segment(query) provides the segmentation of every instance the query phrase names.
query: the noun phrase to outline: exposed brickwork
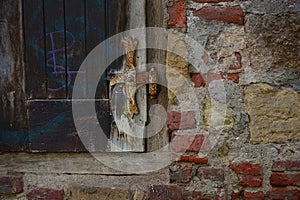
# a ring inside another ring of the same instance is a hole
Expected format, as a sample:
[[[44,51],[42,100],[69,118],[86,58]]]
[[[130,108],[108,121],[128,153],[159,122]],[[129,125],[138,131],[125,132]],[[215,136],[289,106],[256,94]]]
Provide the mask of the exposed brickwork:
[[[235,83],[239,83],[239,73],[227,73],[227,77],[225,77],[229,80],[233,81]]]
[[[247,200],[262,200],[264,199],[264,195],[262,191],[244,191],[244,199]]]
[[[193,0],[194,2],[201,3],[211,3],[226,2],[232,2],[235,0]]]
[[[286,173],[277,172],[273,172],[271,175],[270,180],[270,184],[273,186],[300,186],[300,173],[290,173],[284,172]]]
[[[175,162],[189,162],[197,164],[207,164],[208,162],[208,158],[206,157],[201,158],[195,155],[182,155],[180,156],[173,156],[173,159],[171,159]]]
[[[149,200],[159,200],[168,199],[173,200],[182,199],[183,197],[182,192],[182,188],[178,186],[174,185],[154,185],[150,187],[149,190],[148,194]]]
[[[245,175],[247,176],[242,176],[239,183],[241,186],[248,187],[246,186],[251,187],[261,187],[262,185],[263,180],[262,176],[257,176]]]
[[[175,163],[170,166],[170,182],[181,183],[188,183],[190,182],[192,178],[193,168],[192,164]]]
[[[169,20],[168,21],[168,28],[185,28],[186,26],[186,0],[182,0],[176,1],[174,0],[172,6],[168,7]]]
[[[267,192],[266,196],[265,197],[266,200],[277,200],[282,199],[295,200],[299,200],[300,198],[300,191],[299,189],[295,189],[279,188],[273,188],[271,191]]]
[[[190,191],[186,190],[182,187],[180,187],[176,185],[154,185],[149,188],[148,196],[149,200],[226,200],[227,198],[226,199],[227,194],[226,189],[221,188],[213,195],[208,196],[203,194],[199,191]]]
[[[185,111],[181,113],[179,112],[173,111],[171,111],[167,113],[167,124],[169,129],[172,130],[177,130],[190,129],[195,128],[196,124],[195,116],[195,112],[193,111]]]
[[[34,186],[29,186],[28,190],[27,188],[26,196],[28,200],[35,200],[39,199],[50,200],[63,200],[64,198],[64,192],[63,190],[59,190],[47,188],[43,188]]]
[[[21,193],[23,190],[23,178],[22,176],[14,175],[3,175],[5,176],[0,176],[0,195],[9,195]]]
[[[262,173],[262,166],[259,164],[254,164],[246,162],[241,162],[243,163],[230,163],[229,167],[237,173],[239,174],[254,175],[261,175]]]
[[[209,179],[215,181],[224,181],[224,170],[222,168],[218,168],[204,167],[206,168],[200,167],[202,168],[198,168],[197,173],[196,175],[201,179]]]
[[[282,160],[277,160],[276,162],[275,160],[272,166],[272,171],[300,171],[300,160],[286,160],[280,161]]]
[[[231,194],[231,199],[234,200],[238,199],[241,195],[241,192],[239,191],[233,191]]]
[[[208,139],[208,135],[198,134],[186,134],[182,135],[178,134],[174,134],[174,135],[171,142],[171,147],[173,151],[178,152],[199,152],[200,150],[203,151],[209,151],[211,147],[210,146],[210,142]]]
[[[195,10],[194,12],[194,16],[197,16],[209,21],[218,20],[216,21],[221,21],[227,23],[232,23],[240,25],[243,25],[244,23],[244,15],[243,11],[240,6],[232,6],[234,7],[227,6],[223,7],[219,6],[211,6],[207,7],[204,7],[198,10]]]
[[[193,82],[195,87],[197,88],[201,87],[205,87],[206,83],[204,78],[202,74],[198,73],[191,73],[191,78]]]

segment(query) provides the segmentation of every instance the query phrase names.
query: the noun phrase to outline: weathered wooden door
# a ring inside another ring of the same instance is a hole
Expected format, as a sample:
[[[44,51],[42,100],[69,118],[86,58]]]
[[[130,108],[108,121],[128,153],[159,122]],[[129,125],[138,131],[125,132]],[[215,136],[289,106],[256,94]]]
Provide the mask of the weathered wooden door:
[[[74,79],[78,73],[87,73],[84,71],[79,71],[79,67],[86,56],[96,45],[106,39],[107,35],[107,7],[106,0],[23,0],[25,52],[26,78],[25,85],[28,102],[29,128],[28,136],[31,151],[81,151],[85,150],[77,134],[73,121],[71,103]],[[110,119],[108,101],[107,85],[104,74],[99,83],[98,94],[96,94],[97,102],[101,118],[99,121],[107,133],[109,133]],[[88,86],[87,82],[83,82],[80,89],[82,92],[82,100],[84,100],[88,91]]]
[[[75,128],[72,113],[72,102],[76,101],[79,103],[83,101],[88,101],[87,97],[89,92],[89,84],[95,84],[88,81],[88,76],[76,89],[80,91],[80,95],[76,100],[71,96],[74,88],[74,81],[77,74],[84,75],[88,73],[79,69],[82,62],[93,48],[100,43],[111,36],[128,28],[126,24],[128,4],[127,0],[23,0],[20,9],[22,14],[21,18],[23,22],[22,27],[24,46],[25,80],[23,86],[25,89],[24,109],[19,111],[26,116],[24,128],[22,131],[17,128],[13,131],[7,130],[1,130],[1,138],[0,143],[6,145],[2,150],[17,150],[39,152],[75,152],[86,151],[85,147],[82,143]],[[95,105],[100,126],[105,133],[109,137],[111,130],[112,119],[110,111],[109,98],[110,98],[107,77],[112,68],[117,70],[122,67],[122,57],[113,63],[109,69],[102,76],[98,82]],[[110,51],[119,51],[121,50],[107,47]],[[139,149],[131,149],[134,151],[143,151],[143,147]],[[16,144],[13,138],[18,141]],[[21,41],[19,46],[22,46]]]

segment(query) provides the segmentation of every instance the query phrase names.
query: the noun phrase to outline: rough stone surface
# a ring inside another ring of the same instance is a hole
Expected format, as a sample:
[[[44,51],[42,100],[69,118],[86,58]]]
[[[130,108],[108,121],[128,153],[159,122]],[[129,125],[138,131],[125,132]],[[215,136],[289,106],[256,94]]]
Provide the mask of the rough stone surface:
[[[181,183],[189,183],[191,181],[192,177],[193,170],[192,165],[193,164],[183,164],[175,163],[177,164],[172,164],[170,167],[170,182]]]
[[[176,95],[177,95],[186,91],[187,84],[189,83],[190,77],[188,65],[187,61],[187,57],[188,53],[186,45],[183,39],[178,36],[178,35],[172,33],[168,35],[168,44],[167,49],[168,49],[166,61],[166,73],[167,85],[169,90],[168,94],[169,102],[172,104],[176,103],[175,102]]]
[[[22,176],[10,175],[6,175],[4,176],[0,176],[0,195],[9,195],[21,193],[23,190],[23,181]]]
[[[59,190],[48,188],[43,188],[35,186],[30,186],[27,190],[26,194],[26,198],[29,200],[45,199],[50,200],[50,199],[57,200],[63,200],[64,198],[64,192],[63,190]]]
[[[247,45],[249,49],[251,60],[251,67],[254,71],[257,80],[263,81],[279,85],[287,84],[296,85],[295,87],[299,87],[299,71],[300,61],[298,52],[300,51],[300,36],[299,32],[300,28],[300,23],[299,14],[282,14],[280,15],[266,15],[262,16],[256,15],[247,15],[246,20],[245,29],[247,33]]]
[[[131,200],[132,195],[129,190],[112,188],[101,188],[91,187],[87,187],[73,186],[75,187],[71,187],[68,191],[68,199],[73,200],[92,200],[90,199],[98,200],[117,200],[115,199],[122,200]],[[135,199],[138,200],[143,200],[141,199]]]
[[[208,137],[208,135],[200,134],[185,134],[183,135],[179,134],[175,134],[172,139],[171,143],[171,147],[173,151],[178,152],[194,152],[205,151],[209,151],[211,146],[211,143]]]
[[[193,0],[194,2],[201,3],[211,3],[226,2],[231,2],[235,0]]]
[[[279,90],[266,84],[260,83],[258,84],[253,84],[245,88],[244,94],[244,98],[246,110],[250,116],[250,122],[249,126],[251,135],[251,140],[254,144],[259,143],[278,142],[276,143],[284,142],[290,139],[300,138],[300,96],[297,92],[290,88],[283,88]]]
[[[216,128],[226,126],[230,126],[232,125],[234,120],[232,115],[233,115],[232,111],[227,106],[227,105],[213,98],[206,98],[204,102],[203,112],[204,116],[203,117],[203,121],[206,126],[208,126]]]

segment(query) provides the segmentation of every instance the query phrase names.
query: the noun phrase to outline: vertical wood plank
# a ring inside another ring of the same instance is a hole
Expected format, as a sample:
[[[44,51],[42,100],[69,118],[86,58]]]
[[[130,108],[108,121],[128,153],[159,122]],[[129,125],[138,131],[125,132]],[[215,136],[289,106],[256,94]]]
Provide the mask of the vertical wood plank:
[[[128,4],[128,0],[108,0],[107,3],[107,16],[106,21],[107,19],[108,38],[123,31],[125,31],[128,26],[127,23],[128,15],[127,17]],[[109,56],[109,57],[113,57],[114,54],[118,55],[122,54],[125,50],[117,48],[120,44],[114,44],[110,39],[108,48]],[[123,68],[122,64],[123,65],[124,56],[123,56],[113,62],[110,66],[109,73],[115,73]]]
[[[85,0],[65,0],[65,20],[66,28],[65,33],[67,61],[66,60],[67,66],[67,81],[68,95],[67,93],[68,98],[72,98],[73,87],[75,79],[78,73],[83,75],[87,72],[83,71],[79,71],[80,66],[86,56],[85,43],[86,36],[85,29]],[[83,81],[76,89],[80,91],[80,98],[85,98],[86,94],[87,87],[86,85],[86,81]]]
[[[85,149],[77,133],[74,125],[72,113],[72,105],[71,101],[59,100],[54,100],[42,101],[37,100],[28,102],[29,116],[29,129],[28,133],[29,137],[30,150],[36,152],[72,152],[85,151]]]
[[[86,0],[86,45],[87,53],[88,53],[93,50],[93,48],[97,46],[99,44],[106,39],[106,20],[105,22],[106,14],[106,1],[104,0]],[[100,79],[100,77],[99,76],[99,80],[91,80],[87,76],[88,82],[88,89],[90,84],[91,85],[98,85],[96,94],[89,94],[89,96],[95,96],[96,99],[107,99],[108,97],[106,74],[105,72]],[[100,56],[104,56],[106,57],[108,55],[98,55]],[[94,70],[93,69],[93,68],[89,68],[89,70]],[[94,66],[97,67],[104,67],[102,66]],[[89,74],[93,72],[89,71]],[[89,89],[88,91],[90,93]]]
[[[23,0],[23,16],[25,41],[25,45],[26,53],[25,51],[26,73],[26,93],[29,99],[41,99],[47,97],[46,68],[45,63],[44,27],[43,12],[43,0]]]
[[[26,131],[27,125],[26,105],[25,105],[24,77],[23,47],[22,26],[21,1],[0,0],[0,5],[0,97],[0,151],[23,151],[27,149],[27,135]]]
[[[157,123],[152,124],[154,120],[161,118],[162,119],[158,121],[164,121],[165,117],[164,112],[166,112],[168,104],[167,88],[162,86],[158,86],[159,90],[158,89],[159,93],[156,99],[152,99],[148,98],[148,108],[154,113],[151,117],[152,127],[150,123],[147,127],[147,132],[148,136],[154,134],[156,134],[151,137],[147,137],[147,151],[154,151],[163,147],[168,143],[169,139],[166,133],[167,129],[166,124],[162,127],[161,131],[157,131]],[[163,27],[164,19],[164,10],[165,6],[162,0],[154,0],[150,1],[147,1],[147,27]],[[147,63],[159,63],[165,65],[166,55],[165,51],[157,49],[147,49]],[[167,42],[167,35],[164,36],[160,35],[158,37],[154,37],[150,38],[148,35],[147,43],[155,43],[159,46],[165,47],[166,50]],[[158,73],[158,79],[161,84],[166,86],[166,81],[165,76],[166,72],[165,69],[154,65],[150,67],[155,67]],[[163,107],[151,107],[157,104]],[[159,110],[163,108],[165,110]]]
[[[48,91],[48,98],[65,98],[67,89],[66,75],[65,42],[65,35],[64,4],[64,0],[44,0],[45,25],[46,37],[46,56]]]
[[[121,151],[141,152],[145,151],[145,141],[143,137],[145,134],[145,124],[147,120],[147,95],[145,85],[138,88],[136,95],[136,100],[139,110],[139,114],[132,119],[126,115],[122,115],[122,120],[114,119],[118,129],[112,129],[111,134],[111,151]],[[145,1],[143,0],[138,1],[130,0],[120,0],[122,1],[113,0],[108,2],[108,14],[109,36],[123,31],[127,28],[131,29],[145,27]],[[142,50],[136,51],[136,59],[135,68],[137,72],[146,70],[144,65],[146,62],[146,52]],[[124,48],[117,48],[119,44],[114,44],[110,41],[109,46],[109,56],[114,57],[122,51],[124,52]],[[123,59],[117,60],[111,65],[111,70],[115,70],[117,71],[121,69],[123,65]],[[118,86],[116,86],[112,91],[112,101],[117,102],[119,101],[118,97],[115,92]],[[138,37],[134,37],[138,40],[139,45],[146,42],[145,34]],[[121,34],[119,42],[123,39]],[[120,107],[120,104],[115,106]],[[125,21],[126,18],[130,20]]]

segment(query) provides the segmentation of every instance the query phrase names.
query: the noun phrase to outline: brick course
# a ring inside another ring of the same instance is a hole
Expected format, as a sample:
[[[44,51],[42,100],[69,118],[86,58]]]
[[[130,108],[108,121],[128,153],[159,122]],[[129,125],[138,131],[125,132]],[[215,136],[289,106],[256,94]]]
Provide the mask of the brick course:
[[[26,196],[28,200],[35,200],[39,199],[50,200],[63,200],[64,198],[64,191],[62,190],[53,189],[49,188],[43,188],[35,186],[29,186],[26,193]]]
[[[262,176],[257,176],[245,175],[247,176],[242,176],[240,180],[239,184],[244,187],[260,187],[262,186],[262,182],[263,180]]]
[[[169,7],[168,8],[169,19],[168,22],[168,28],[186,28],[186,1],[184,0],[180,0],[178,1],[173,1],[173,5]]]
[[[217,21],[221,21],[227,23],[232,23],[240,25],[243,25],[244,23],[244,15],[243,11],[240,6],[227,6],[223,7],[219,6],[210,6],[208,7],[204,7],[198,10],[194,10],[193,12],[194,16],[197,16],[203,19],[210,21],[216,20]]]
[[[261,175],[262,173],[262,166],[259,164],[254,164],[246,162],[241,162],[243,163],[230,163],[229,167],[237,173],[239,174],[252,175]]]

